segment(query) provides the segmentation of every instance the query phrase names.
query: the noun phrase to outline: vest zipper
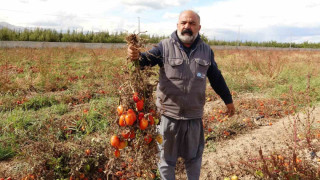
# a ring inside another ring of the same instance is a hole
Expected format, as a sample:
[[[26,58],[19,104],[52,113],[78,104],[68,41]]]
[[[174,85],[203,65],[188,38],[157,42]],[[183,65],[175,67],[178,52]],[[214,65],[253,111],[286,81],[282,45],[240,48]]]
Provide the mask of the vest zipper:
[[[190,56],[191,57],[193,52],[197,49],[197,47],[191,50],[191,51],[189,57],[187,56],[186,52],[180,47],[180,51],[182,52],[182,56],[183,54],[185,61],[186,59],[186,64],[189,65],[190,63],[190,58],[189,58]],[[184,104],[183,102],[183,106],[181,108],[180,119],[183,120],[185,116]],[[183,81],[183,89],[185,95],[187,93],[186,84],[186,78],[184,77],[182,77]],[[186,102],[185,98],[186,96],[183,97],[184,101],[185,102]],[[186,68],[185,66],[184,68]]]
[[[191,50],[189,57],[191,58],[192,57],[192,53],[197,49],[197,45],[195,48]]]
[[[184,61],[185,59],[186,66],[185,64],[183,68],[185,69],[187,65],[191,64],[190,63],[189,59],[186,53],[183,49],[183,48],[180,47],[180,50],[182,54]],[[184,105],[186,101],[185,102],[185,97],[186,97],[184,94],[183,99],[183,103],[181,107],[180,116],[179,114],[180,118],[178,119],[183,120],[185,118],[185,114]],[[186,78],[184,74],[183,74],[182,78],[183,82],[183,93],[186,94],[187,93],[186,86]],[[184,71],[185,73],[185,70]]]

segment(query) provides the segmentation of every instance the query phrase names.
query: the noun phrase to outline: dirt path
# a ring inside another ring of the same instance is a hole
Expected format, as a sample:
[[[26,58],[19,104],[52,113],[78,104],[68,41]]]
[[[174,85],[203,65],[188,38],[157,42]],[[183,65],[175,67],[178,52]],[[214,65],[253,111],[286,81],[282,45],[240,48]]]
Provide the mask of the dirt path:
[[[259,128],[242,135],[237,136],[233,139],[227,140],[220,143],[215,144],[215,152],[209,152],[208,147],[205,151],[203,158],[201,177],[200,179],[205,180],[223,179],[221,168],[225,164],[229,162],[234,162],[241,157],[246,159],[249,153],[252,155],[258,155],[258,151],[260,147],[263,149],[263,154],[266,154],[275,150],[279,150],[286,147],[284,142],[287,142],[289,137],[285,127],[288,127],[292,121],[292,118],[284,117],[277,122],[270,126],[262,126]],[[315,120],[319,122],[320,110],[319,106],[313,111],[312,116],[316,118]],[[302,121],[305,117],[304,114],[300,113],[299,116]],[[251,179],[247,177],[245,178],[238,178],[241,179]],[[319,156],[320,154],[318,151],[317,155]]]

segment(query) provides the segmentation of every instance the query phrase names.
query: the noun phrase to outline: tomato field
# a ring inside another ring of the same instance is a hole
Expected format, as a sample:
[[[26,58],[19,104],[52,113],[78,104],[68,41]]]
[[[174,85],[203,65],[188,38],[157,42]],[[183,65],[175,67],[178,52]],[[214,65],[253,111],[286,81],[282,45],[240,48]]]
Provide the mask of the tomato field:
[[[39,49],[27,48],[0,48],[0,178],[25,179],[159,179],[157,168],[157,143],[161,143],[161,139],[156,132],[159,116],[156,112],[153,97],[157,80],[158,66],[141,72],[126,60],[126,49],[96,49],[50,48]],[[206,107],[203,120],[204,124],[206,144],[205,154],[215,150],[215,145],[251,132],[263,126],[273,126],[281,118],[294,117],[299,113],[309,114],[308,119],[295,121],[294,125],[288,127],[288,136],[293,137],[293,145],[297,145],[297,138],[304,142],[300,147],[315,154],[312,159],[301,156],[290,144],[283,152],[275,152],[270,156],[257,152],[261,155],[255,161],[241,160],[242,167],[235,171],[227,167],[219,178],[240,178],[249,175],[258,179],[273,178],[320,179],[320,150],[318,146],[320,141],[320,118],[312,116],[312,108],[320,105],[320,51],[242,50],[214,50],[216,61],[232,93],[237,111],[233,117],[228,117],[225,113],[225,107],[221,100],[214,92],[208,82]],[[183,180],[183,166],[178,162],[177,173]],[[210,179],[209,175],[202,175],[203,179]],[[133,73],[141,73],[140,77],[131,75]]]

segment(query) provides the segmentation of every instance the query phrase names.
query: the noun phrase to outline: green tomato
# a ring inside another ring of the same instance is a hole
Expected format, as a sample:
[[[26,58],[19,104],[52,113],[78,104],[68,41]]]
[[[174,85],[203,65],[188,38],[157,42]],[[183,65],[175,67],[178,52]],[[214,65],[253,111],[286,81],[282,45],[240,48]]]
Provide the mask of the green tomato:
[[[159,119],[155,119],[154,121],[157,126],[159,122]]]
[[[89,172],[91,168],[89,164],[88,164],[86,165],[85,166],[85,171],[88,172]]]

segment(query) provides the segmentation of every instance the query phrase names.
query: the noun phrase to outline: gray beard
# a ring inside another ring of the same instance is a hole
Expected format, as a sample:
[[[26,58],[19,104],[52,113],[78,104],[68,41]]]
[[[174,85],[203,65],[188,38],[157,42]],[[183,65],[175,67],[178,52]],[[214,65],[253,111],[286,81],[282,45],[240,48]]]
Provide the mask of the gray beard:
[[[182,43],[190,44],[194,42],[194,41],[198,35],[198,33],[190,36],[188,35],[182,35],[180,31],[177,31],[177,34],[179,38]]]

